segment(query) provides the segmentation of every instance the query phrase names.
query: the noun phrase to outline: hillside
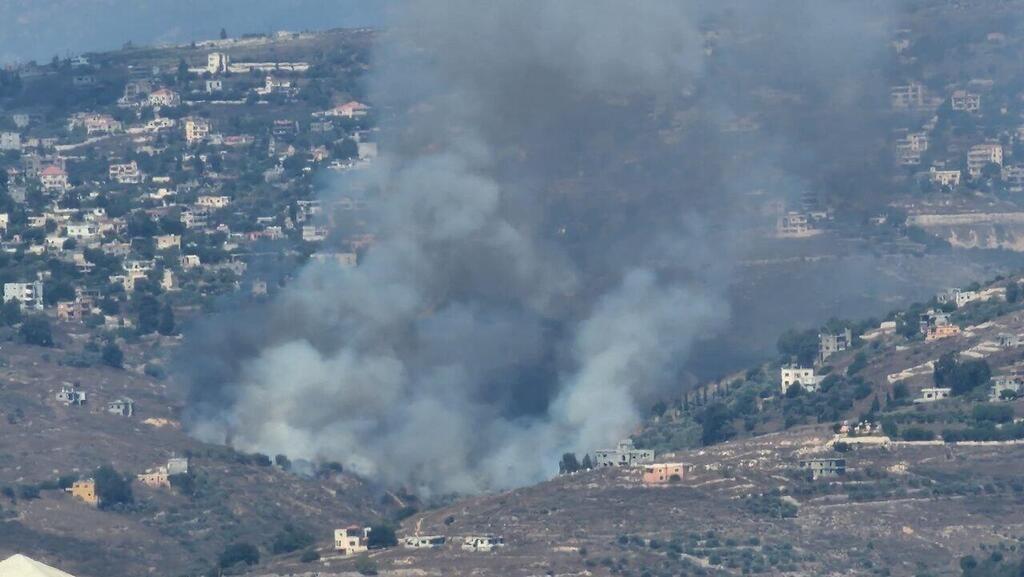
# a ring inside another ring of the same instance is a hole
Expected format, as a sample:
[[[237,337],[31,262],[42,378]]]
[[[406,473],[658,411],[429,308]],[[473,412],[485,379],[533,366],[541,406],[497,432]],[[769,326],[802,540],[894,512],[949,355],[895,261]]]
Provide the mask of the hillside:
[[[492,553],[465,552],[450,543],[438,551],[391,550],[373,555],[384,575],[718,575],[787,573],[805,575],[959,575],[958,558],[970,554],[982,558],[995,549],[1015,556],[1024,528],[1019,512],[1024,500],[1024,485],[1020,480],[1024,445],[1010,444],[950,448],[939,444],[903,443],[883,448],[865,448],[847,456],[848,474],[840,479],[811,481],[795,470],[797,460],[836,454],[826,446],[833,436],[825,427],[804,428],[667,456],[693,465],[684,481],[665,487],[644,487],[636,470],[608,469],[579,473],[508,493],[471,498],[409,519],[402,525],[406,534],[445,535],[450,540],[473,534],[496,534],[504,537],[506,546]],[[313,567],[280,563],[257,574],[351,570],[353,562],[328,561]]]
[[[63,351],[5,343],[0,348],[4,366],[0,375],[0,488],[9,488],[14,496],[0,497],[0,558],[19,552],[43,560],[58,561],[65,569],[87,575],[193,574],[208,569],[228,544],[239,541],[267,547],[288,522],[320,541],[328,541],[335,526],[356,522],[373,522],[397,507],[392,499],[378,507],[378,492],[347,473],[325,470],[307,477],[283,470],[257,457],[194,441],[183,432],[175,417],[180,412],[182,394],[173,384],[132,372],[99,367],[83,369],[58,365]],[[97,467],[107,464],[131,476],[163,464],[172,456],[189,456],[194,479],[191,488],[153,489],[134,482],[134,504],[107,511],[94,508],[62,491],[46,487],[62,476],[89,477]],[[65,406],[53,398],[63,383],[78,383],[88,396],[85,406]],[[135,414],[129,418],[105,412],[107,401],[126,395],[135,401]],[[41,487],[38,498],[25,498],[24,487]],[[148,347],[174,345],[150,341]]]
[[[720,382],[705,384],[669,404],[660,403],[635,438],[640,445],[656,449],[658,462],[684,462],[691,467],[682,482],[659,487],[643,486],[639,468],[586,470],[512,492],[464,499],[404,521],[400,535],[444,535],[449,542],[439,550],[386,550],[369,555],[385,574],[564,575],[720,575],[749,574],[961,575],[960,558],[988,559],[988,569],[1018,562],[1024,525],[1018,509],[1024,502],[1024,433],[1020,425],[1024,402],[1011,394],[992,400],[990,376],[1019,375],[1024,331],[1024,305],[1019,298],[1021,277],[1010,277],[960,291],[992,298],[944,305],[934,300],[891,313],[894,324],[830,322],[822,332],[851,326],[852,347],[817,363],[818,385],[812,390],[792,386],[783,394],[779,379],[780,366],[793,359],[785,357]],[[259,574],[351,570],[357,562],[325,556],[319,564],[272,563]],[[845,458],[845,475],[813,480],[798,466],[801,459]],[[927,339],[916,323],[921,313],[948,310],[951,336]],[[491,554],[461,550],[463,537],[488,534],[503,536],[506,545]],[[780,348],[816,356],[818,329],[780,339]],[[939,383],[953,388],[950,398],[933,402],[913,402]],[[871,434],[841,431],[841,423],[871,422]],[[975,380],[967,367],[984,368],[985,374]]]

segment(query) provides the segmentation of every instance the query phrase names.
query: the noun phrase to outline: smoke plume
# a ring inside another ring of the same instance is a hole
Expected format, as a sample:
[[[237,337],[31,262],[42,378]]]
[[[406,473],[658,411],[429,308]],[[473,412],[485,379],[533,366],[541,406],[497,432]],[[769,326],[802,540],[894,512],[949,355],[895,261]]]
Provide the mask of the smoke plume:
[[[728,290],[754,218],[748,199],[755,189],[772,197],[791,197],[834,175],[835,156],[856,145],[875,146],[872,60],[884,46],[864,16],[846,2],[688,3],[654,0],[629,5],[609,0],[482,2],[404,3],[378,44],[368,89],[382,123],[380,158],[368,169],[332,180],[322,195],[326,205],[339,196],[364,198],[370,207],[365,227],[377,237],[356,268],[310,263],[270,302],[217,316],[189,334],[184,375],[193,384],[189,418],[194,435],[261,452],[341,461],[360,474],[425,493],[468,492],[511,487],[545,478],[555,470],[560,453],[608,447],[635,429],[656,397],[683,386],[689,351],[729,321]],[[761,131],[731,133],[726,127],[747,116],[762,124]],[[844,147],[819,146],[847,136]]]

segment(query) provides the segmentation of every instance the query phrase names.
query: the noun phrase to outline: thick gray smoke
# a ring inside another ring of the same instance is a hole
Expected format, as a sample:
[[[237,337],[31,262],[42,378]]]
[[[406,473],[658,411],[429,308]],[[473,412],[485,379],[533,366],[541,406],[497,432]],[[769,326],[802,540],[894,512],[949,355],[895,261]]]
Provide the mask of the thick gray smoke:
[[[744,91],[764,80],[765,66],[780,74],[811,66],[820,79],[856,80],[868,69],[867,57],[849,55],[834,75],[827,45],[816,54],[801,42],[829,36],[838,47],[863,33],[862,18],[835,20],[845,2],[772,3],[771,9],[651,0],[628,6],[613,0],[482,2],[460,0],[406,4],[379,44],[371,80],[372,101],[384,119],[380,158],[364,173],[334,182],[323,197],[363,195],[373,208],[370,228],[378,238],[354,269],[309,264],[271,304],[213,319],[190,337],[187,375],[192,383],[191,427],[200,438],[230,442],[243,449],[341,461],[363,475],[423,492],[468,492],[514,486],[548,477],[563,451],[585,452],[611,444],[633,431],[656,396],[681,385],[689,350],[728,321],[727,289],[744,242],[748,215],[739,201],[753,184],[745,168],[790,159],[790,180],[820,179],[810,158],[786,158],[789,152],[870,121],[821,111],[864,104],[846,83],[840,99],[816,81],[790,87],[830,130],[783,126],[739,143],[723,135],[722,123],[765,108]],[[712,67],[709,29],[733,29],[735,50]],[[772,61],[767,46],[791,61]]]

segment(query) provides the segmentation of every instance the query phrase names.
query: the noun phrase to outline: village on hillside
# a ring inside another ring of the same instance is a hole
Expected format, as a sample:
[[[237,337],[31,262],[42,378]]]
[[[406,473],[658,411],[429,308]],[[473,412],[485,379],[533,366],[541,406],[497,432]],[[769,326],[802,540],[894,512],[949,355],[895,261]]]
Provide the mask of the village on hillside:
[[[369,100],[358,80],[369,67],[370,29],[320,32],[260,34],[161,48],[136,48],[9,66],[0,72],[0,236],[0,558],[0,577],[71,577],[71,573],[123,575],[324,575],[340,573],[416,575],[841,575],[985,577],[976,567],[1002,571],[1024,547],[1022,451],[1024,447],[1024,279],[1018,271],[948,289],[875,318],[817,320],[796,315],[780,333],[775,357],[717,379],[683,379],[643,413],[640,425],[619,442],[564,453],[544,483],[481,495],[416,495],[412,488],[385,487],[347,464],[252,453],[198,441],[183,430],[185,396],[167,377],[183,328],[228,304],[266,301],[282,290],[307,263],[343,269],[366,266],[366,252],[378,241],[371,217],[375,192],[339,185],[379,164],[380,120],[392,113]],[[1024,47],[1012,34],[986,27],[962,42],[976,64],[949,72],[929,48],[935,37],[920,30],[896,29],[883,47],[893,60],[880,113],[889,123],[889,139],[879,144],[893,193],[883,207],[851,207],[804,183],[783,199],[762,191],[771,174],[746,191],[755,238],[796,250],[822,243],[864,243],[880,254],[925,255],[957,249],[1024,252],[1024,82],[1001,71]],[[732,119],[724,129],[743,148],[766,120],[753,114]],[[704,29],[705,51],[713,57],[726,35]],[[792,104],[787,95],[765,89],[756,98]]]

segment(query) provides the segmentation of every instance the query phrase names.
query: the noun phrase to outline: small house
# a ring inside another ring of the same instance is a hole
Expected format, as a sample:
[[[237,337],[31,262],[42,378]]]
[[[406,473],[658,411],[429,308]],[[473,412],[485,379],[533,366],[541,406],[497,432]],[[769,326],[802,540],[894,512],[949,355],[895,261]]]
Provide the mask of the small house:
[[[799,461],[799,468],[807,472],[812,480],[816,480],[821,478],[842,476],[846,471],[846,460],[842,458],[819,458]]]
[[[99,502],[99,498],[96,491],[96,484],[94,479],[87,479],[85,480],[75,481],[67,491],[74,497],[80,499],[90,505],[98,506]]]
[[[169,475],[188,474],[189,470],[189,459],[184,457],[173,457],[167,460],[166,468]]]
[[[997,401],[1014,399],[1020,396],[1024,391],[1024,376],[1016,375],[1000,375],[992,378],[992,386],[989,397],[990,401]]]
[[[133,416],[134,410],[134,401],[126,396],[107,403],[107,412],[111,414],[127,417]]]
[[[658,485],[672,483],[681,481],[685,478],[688,466],[683,463],[655,463],[644,466],[642,480],[645,485]]]
[[[921,389],[921,395],[912,402],[917,403],[926,403],[938,401],[947,398],[951,396],[951,388],[943,387],[930,387]]]
[[[437,549],[443,547],[446,541],[446,537],[437,535],[429,536],[420,536],[418,535],[405,537],[402,541],[402,547],[409,549]]]
[[[465,537],[461,548],[466,551],[483,552],[489,552],[505,545],[503,537],[492,535],[478,535],[476,536],[469,536]]]
[[[368,550],[368,538],[372,528],[353,525],[345,528],[335,530],[335,548],[341,555],[348,556],[359,554]]]
[[[86,400],[86,393],[78,389],[76,385],[64,384],[56,395],[56,400],[69,406],[80,406],[85,404]]]
[[[655,454],[653,450],[647,449],[636,449],[631,439],[626,439],[619,442],[616,449],[604,449],[595,451],[594,458],[595,467],[607,467],[611,466],[628,467],[653,463]]]
[[[135,476],[139,482],[151,488],[170,488],[170,477],[166,467],[158,467],[153,469],[149,469],[144,473]]]
[[[807,391],[815,391],[823,378],[815,375],[814,367],[802,367],[798,365],[786,365],[780,368],[780,380],[782,393],[786,394],[792,385],[796,385]]]

